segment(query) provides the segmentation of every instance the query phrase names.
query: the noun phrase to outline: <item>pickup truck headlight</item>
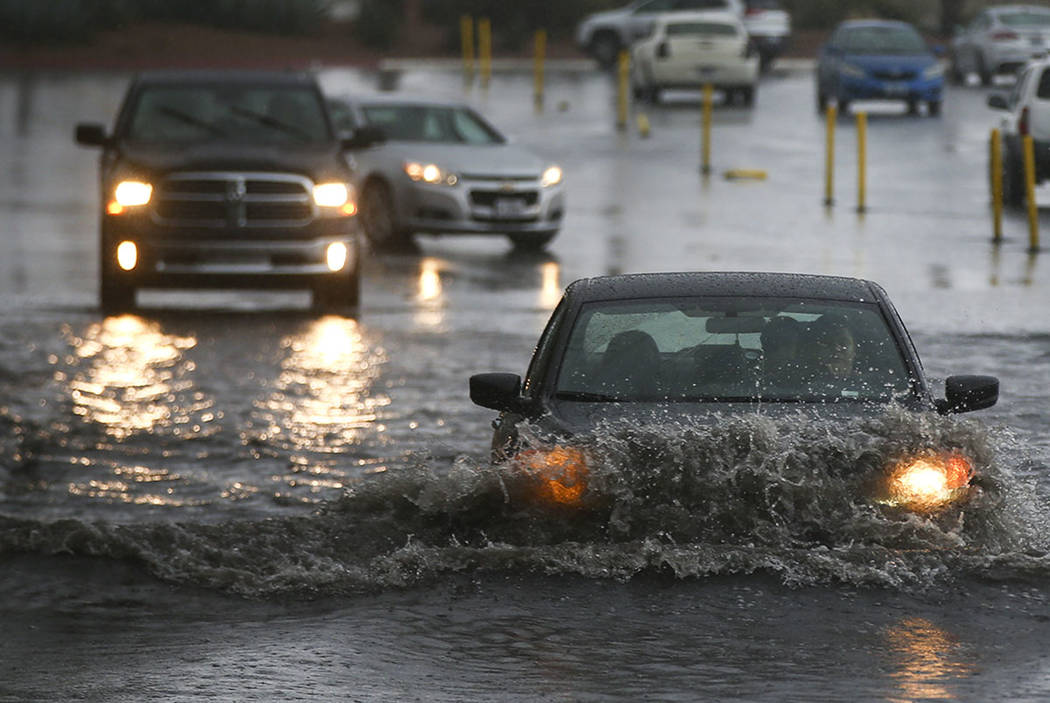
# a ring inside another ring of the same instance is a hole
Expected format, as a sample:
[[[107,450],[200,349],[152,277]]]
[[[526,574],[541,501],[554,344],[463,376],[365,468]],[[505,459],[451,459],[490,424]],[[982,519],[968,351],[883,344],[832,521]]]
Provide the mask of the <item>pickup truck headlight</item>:
[[[459,182],[456,174],[449,172],[435,164],[431,163],[426,164],[418,162],[406,162],[403,167],[404,171],[411,180],[418,182],[420,181],[431,184],[439,184],[452,186]]]
[[[561,182],[563,177],[562,169],[556,165],[550,165],[543,173],[541,177],[541,185],[544,187],[549,187],[557,184]]]
[[[125,180],[118,183],[114,190],[114,202],[122,208],[140,206],[148,204],[152,195],[152,185],[144,182],[131,180]]]
[[[315,184],[312,193],[315,204],[321,207],[341,207],[347,203],[350,199],[350,190],[345,183],[337,182]]]

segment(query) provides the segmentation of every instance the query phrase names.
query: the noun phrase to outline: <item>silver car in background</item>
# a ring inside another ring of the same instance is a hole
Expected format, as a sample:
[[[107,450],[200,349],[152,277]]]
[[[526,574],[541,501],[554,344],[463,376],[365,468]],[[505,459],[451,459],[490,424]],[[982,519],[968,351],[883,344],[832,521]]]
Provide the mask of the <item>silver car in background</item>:
[[[956,82],[963,82],[970,73],[977,73],[983,86],[990,85],[996,75],[1014,74],[1031,59],[1046,52],[1050,47],[1050,7],[1035,5],[1000,5],[987,8],[978,13],[970,24],[958,31],[951,44],[950,78]]]
[[[360,204],[360,219],[366,236],[377,248],[394,249],[411,246],[414,233],[438,235],[463,234],[507,236],[517,250],[540,250],[558,234],[565,210],[562,168],[521,145],[515,144],[469,106],[463,103],[379,97],[342,100],[335,112],[339,130],[352,132],[349,155]]]

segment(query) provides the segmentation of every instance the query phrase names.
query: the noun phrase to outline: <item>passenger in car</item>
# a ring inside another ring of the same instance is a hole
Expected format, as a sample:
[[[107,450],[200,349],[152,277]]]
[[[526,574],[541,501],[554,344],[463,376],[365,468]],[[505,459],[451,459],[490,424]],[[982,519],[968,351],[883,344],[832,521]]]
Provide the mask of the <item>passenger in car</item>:
[[[664,392],[660,378],[660,369],[662,361],[657,344],[649,334],[640,330],[631,330],[618,333],[612,337],[603,355],[598,372],[599,383],[604,393],[625,399],[655,400],[663,396]]]

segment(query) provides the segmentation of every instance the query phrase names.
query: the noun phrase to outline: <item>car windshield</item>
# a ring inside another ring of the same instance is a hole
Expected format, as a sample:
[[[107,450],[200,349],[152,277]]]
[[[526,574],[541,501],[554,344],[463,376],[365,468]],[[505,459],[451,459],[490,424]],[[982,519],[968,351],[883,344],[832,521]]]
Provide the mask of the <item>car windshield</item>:
[[[912,27],[870,25],[872,26],[852,27],[841,31],[837,43],[844,52],[855,54],[914,54],[927,53],[927,47],[921,36]]]
[[[483,145],[505,143],[504,137],[469,108],[451,106],[402,105],[369,105],[361,109],[368,123],[381,128],[388,140],[401,141]]]
[[[316,143],[330,140],[330,131],[318,93],[308,87],[292,86],[237,86],[215,84],[211,85],[175,85],[149,86],[141,90],[131,108],[126,135],[129,140],[145,142],[191,142],[217,139],[248,142],[279,143]]]
[[[710,22],[677,22],[668,25],[666,29],[667,36],[736,36],[737,32],[737,28],[730,24]]]
[[[876,304],[777,298],[716,298],[684,298],[597,302],[584,305],[574,325],[559,368],[555,396],[565,400],[592,401],[717,401],[822,402],[846,400],[890,402],[913,393],[903,354]]]
[[[1003,13],[999,15],[1000,21],[1005,25],[1018,28],[1029,27],[1046,27],[1050,26],[1050,13],[1046,12],[1026,11],[1019,12]]]

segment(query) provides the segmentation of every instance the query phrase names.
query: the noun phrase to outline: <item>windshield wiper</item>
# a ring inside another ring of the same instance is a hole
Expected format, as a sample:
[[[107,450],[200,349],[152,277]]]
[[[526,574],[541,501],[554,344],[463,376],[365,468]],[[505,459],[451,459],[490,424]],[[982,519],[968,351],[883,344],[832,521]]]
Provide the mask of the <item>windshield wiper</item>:
[[[582,391],[557,391],[554,395],[554,399],[584,402],[622,402],[624,398],[601,393]]]
[[[239,116],[247,117],[258,124],[275,129],[299,138],[304,141],[311,141],[312,138],[310,134],[299,128],[264,114],[258,113],[239,106],[233,106],[230,111]]]
[[[225,131],[215,125],[170,106],[162,105],[157,108],[157,112],[183,123],[200,128],[216,136],[227,136]]]

